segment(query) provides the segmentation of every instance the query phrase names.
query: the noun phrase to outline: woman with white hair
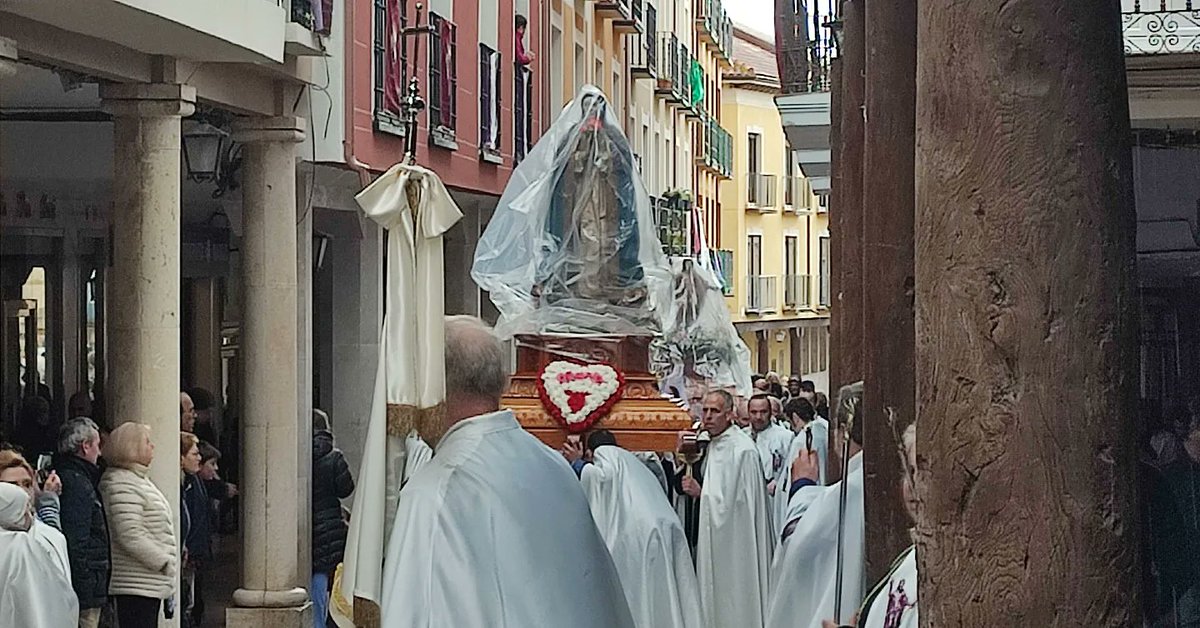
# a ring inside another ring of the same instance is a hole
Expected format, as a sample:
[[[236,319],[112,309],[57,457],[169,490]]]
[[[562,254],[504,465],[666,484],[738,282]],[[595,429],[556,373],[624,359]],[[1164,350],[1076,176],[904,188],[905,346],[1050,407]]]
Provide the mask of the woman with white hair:
[[[0,590],[0,625],[26,628],[60,628],[76,626],[78,619],[78,603],[68,575],[64,572],[54,549],[30,531],[34,518],[29,494],[19,487],[8,483],[0,483],[0,582],[4,583]]]
[[[148,425],[130,422],[122,424],[112,431],[102,453],[109,465],[100,482],[100,491],[106,507],[111,553],[111,571],[109,591],[115,598],[119,625],[123,627],[156,626],[163,600],[173,597],[176,589],[177,559],[177,543],[173,526],[173,513],[170,503],[148,476],[149,467],[155,455]]]

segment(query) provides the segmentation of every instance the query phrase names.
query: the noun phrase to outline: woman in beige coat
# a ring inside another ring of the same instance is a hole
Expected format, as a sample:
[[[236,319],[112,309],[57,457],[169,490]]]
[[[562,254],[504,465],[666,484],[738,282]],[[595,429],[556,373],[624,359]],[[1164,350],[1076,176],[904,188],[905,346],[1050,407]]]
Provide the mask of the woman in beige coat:
[[[163,600],[173,597],[176,588],[177,560],[177,543],[173,526],[173,512],[167,499],[148,477],[148,468],[155,454],[149,426],[137,423],[125,423],[113,430],[105,446],[104,457],[109,465],[100,482],[100,489],[105,505],[110,537],[112,569],[109,590],[116,602],[119,625],[123,628],[156,627]]]

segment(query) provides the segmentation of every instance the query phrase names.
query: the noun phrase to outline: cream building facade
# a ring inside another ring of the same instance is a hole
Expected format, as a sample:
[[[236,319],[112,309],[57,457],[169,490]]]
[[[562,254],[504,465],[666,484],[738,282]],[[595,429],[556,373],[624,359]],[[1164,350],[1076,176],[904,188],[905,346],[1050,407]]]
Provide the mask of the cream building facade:
[[[732,68],[724,75],[720,117],[733,135],[733,178],[721,191],[720,243],[732,259],[731,286],[726,298],[736,327],[752,353],[752,368],[759,373],[773,372],[812,379],[819,390],[826,390],[829,355],[829,267],[827,195],[801,170],[801,156],[788,145],[774,99],[780,89],[773,45],[764,37],[735,26]]]

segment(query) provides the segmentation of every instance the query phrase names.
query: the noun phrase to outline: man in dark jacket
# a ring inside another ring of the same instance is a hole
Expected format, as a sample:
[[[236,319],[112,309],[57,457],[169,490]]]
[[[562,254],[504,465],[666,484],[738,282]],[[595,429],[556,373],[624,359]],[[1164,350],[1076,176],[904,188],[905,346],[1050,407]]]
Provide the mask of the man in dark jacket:
[[[110,550],[105,512],[97,487],[100,477],[100,469],[97,463],[100,452],[100,436],[98,427],[90,418],[76,417],[67,422],[59,432],[58,452],[54,460],[54,467],[63,484],[60,498],[62,531],[67,541],[73,586],[79,601],[81,628],[95,628],[99,624],[101,612],[107,603],[110,568]]]
[[[314,628],[325,628],[328,615],[329,584],[337,565],[343,561],[348,527],[342,515],[341,499],[349,497],[355,486],[349,467],[342,452],[335,448],[327,414],[320,410],[314,410],[313,414],[312,539],[312,555],[313,563],[311,596],[314,604]]]

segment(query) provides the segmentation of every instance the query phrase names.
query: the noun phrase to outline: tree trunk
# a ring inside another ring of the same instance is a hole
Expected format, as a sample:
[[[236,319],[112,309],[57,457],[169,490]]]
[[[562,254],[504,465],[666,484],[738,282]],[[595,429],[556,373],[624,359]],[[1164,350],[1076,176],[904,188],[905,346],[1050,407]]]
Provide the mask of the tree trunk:
[[[837,257],[833,265],[835,298],[832,307],[839,319],[837,334],[833,340],[837,349],[833,357],[837,364],[837,378],[830,381],[830,392],[862,379],[863,289],[862,225],[863,217],[862,187],[863,173],[863,133],[864,65],[865,57],[863,0],[844,0],[843,5],[844,41],[841,53],[841,90],[839,108],[831,113],[840,118],[839,139],[839,160],[831,165],[839,174],[839,203],[831,206],[831,240],[837,240]]]
[[[913,229],[915,202],[914,178],[916,82],[916,0],[870,0],[866,8],[866,101],[864,189],[864,400],[862,406],[865,490],[872,497],[866,504],[867,580],[872,583],[883,577],[899,553],[911,544],[911,521],[904,507],[901,491],[903,472],[896,436],[915,418],[914,275]],[[896,418],[895,432],[887,420],[890,414]]]
[[[1124,627],[1140,625],[1134,427],[1138,358],[1134,204],[1132,194],[1129,117],[1118,3],[1069,0],[1019,0],[1002,3],[923,0],[918,20],[917,111],[916,303],[918,416],[920,605],[922,626],[1053,626]]]

